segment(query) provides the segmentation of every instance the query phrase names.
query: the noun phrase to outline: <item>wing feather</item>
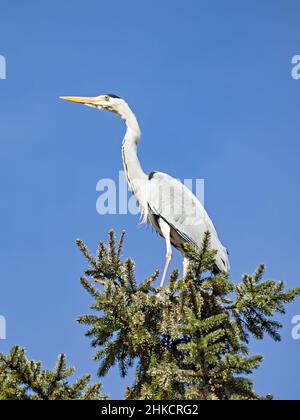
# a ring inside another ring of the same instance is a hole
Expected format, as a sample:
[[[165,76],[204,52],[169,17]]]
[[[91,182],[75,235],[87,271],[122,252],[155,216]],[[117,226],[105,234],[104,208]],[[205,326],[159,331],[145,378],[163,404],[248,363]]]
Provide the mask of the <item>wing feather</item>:
[[[148,204],[151,212],[158,216],[163,218],[168,224],[174,228],[183,241],[200,247],[204,236],[205,232],[209,231],[211,235],[211,247],[219,252],[216,257],[216,264],[221,271],[229,271],[229,262],[226,248],[224,248],[219,239],[215,228],[211,220],[203,206],[193,193],[183,184],[179,181],[166,174],[159,172],[151,173],[151,179],[149,178],[146,195]]]

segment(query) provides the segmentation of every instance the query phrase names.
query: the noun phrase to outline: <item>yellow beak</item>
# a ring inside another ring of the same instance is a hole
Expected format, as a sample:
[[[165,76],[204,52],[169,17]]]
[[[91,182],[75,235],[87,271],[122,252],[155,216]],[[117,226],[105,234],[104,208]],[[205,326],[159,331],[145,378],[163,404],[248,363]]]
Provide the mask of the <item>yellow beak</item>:
[[[60,97],[60,99],[69,101],[78,103],[92,105],[96,106],[98,103],[96,98],[90,97],[78,97],[66,96],[62,96],[64,97]]]

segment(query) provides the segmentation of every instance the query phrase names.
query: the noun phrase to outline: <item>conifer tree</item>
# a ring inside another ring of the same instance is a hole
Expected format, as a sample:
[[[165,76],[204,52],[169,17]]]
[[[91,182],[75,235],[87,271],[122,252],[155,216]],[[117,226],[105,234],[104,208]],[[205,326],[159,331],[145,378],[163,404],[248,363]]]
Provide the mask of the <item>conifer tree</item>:
[[[107,397],[100,393],[102,386],[99,384],[89,385],[90,379],[90,375],[84,376],[76,380],[73,385],[68,382],[69,377],[74,374],[75,369],[66,367],[66,358],[64,354],[59,355],[54,370],[52,371],[43,370],[40,362],[28,360],[25,353],[25,350],[17,346],[12,349],[9,355],[6,356],[0,353],[0,400],[101,400]]]
[[[186,244],[186,255],[191,261],[189,272],[182,280],[177,270],[172,273],[167,288],[161,289],[153,286],[159,275],[158,270],[143,282],[137,282],[135,275],[135,264],[130,258],[122,262],[121,255],[125,233],[116,245],[114,231],[110,231],[108,246],[101,242],[94,258],[81,240],[76,242],[89,263],[89,268],[81,279],[82,285],[92,297],[94,314],[79,316],[78,323],[88,326],[87,336],[92,340],[91,344],[96,349],[95,360],[99,365],[98,376],[104,377],[111,367],[118,364],[122,377],[126,376],[129,368],[135,366],[136,372],[134,385],[126,390],[125,399],[249,400],[272,399],[272,396],[261,396],[256,393],[249,375],[260,366],[262,359],[260,355],[250,356],[248,344],[251,336],[262,340],[267,334],[276,341],[280,340],[279,332],[281,325],[273,318],[277,313],[285,313],[284,305],[294,300],[300,293],[300,288],[286,291],[284,282],[263,281],[264,265],[260,266],[253,275],[245,275],[241,283],[237,284],[231,281],[227,275],[214,275],[213,270],[215,251],[211,251],[209,232],[205,236],[201,250]]]

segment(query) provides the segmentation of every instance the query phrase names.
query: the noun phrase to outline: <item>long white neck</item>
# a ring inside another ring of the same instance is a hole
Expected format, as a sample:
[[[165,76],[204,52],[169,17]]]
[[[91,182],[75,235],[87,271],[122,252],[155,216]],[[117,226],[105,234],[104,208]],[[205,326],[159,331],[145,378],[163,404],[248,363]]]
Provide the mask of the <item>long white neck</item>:
[[[137,120],[134,114],[128,105],[125,103],[119,111],[119,114],[124,121],[127,129],[122,146],[122,155],[125,173],[126,175],[127,181],[131,190],[134,194],[139,204],[145,220],[146,219],[148,210],[146,195],[146,190],[148,177],[143,170],[138,158],[137,149],[138,144],[141,137],[141,131]]]

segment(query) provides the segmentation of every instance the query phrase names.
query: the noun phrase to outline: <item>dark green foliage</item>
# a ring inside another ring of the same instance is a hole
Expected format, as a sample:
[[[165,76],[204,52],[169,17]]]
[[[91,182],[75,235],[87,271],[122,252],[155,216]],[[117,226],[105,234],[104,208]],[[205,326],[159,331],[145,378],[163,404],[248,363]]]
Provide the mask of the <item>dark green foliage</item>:
[[[69,377],[75,373],[75,368],[66,368],[66,358],[64,354],[59,355],[56,365],[53,371],[43,370],[41,363],[28,360],[25,354],[25,350],[19,347],[14,347],[11,351],[9,355],[6,356],[0,353],[0,400],[101,400],[106,397],[100,393],[101,389],[101,384],[89,385],[90,379],[90,374],[79,378],[72,386],[68,381]]]
[[[260,340],[267,334],[276,340],[281,339],[278,332],[281,325],[273,320],[276,313],[284,313],[284,304],[293,301],[300,292],[300,288],[285,292],[283,282],[262,281],[264,270],[263,265],[251,276],[245,275],[241,284],[234,284],[226,275],[212,275],[215,251],[209,250],[210,237],[206,234],[201,250],[186,245],[186,254],[191,262],[189,271],[185,279],[180,279],[177,271],[172,272],[167,289],[156,289],[153,284],[158,278],[158,271],[141,283],[136,281],[134,262],[130,259],[122,262],[121,253],[124,237],[124,233],[116,246],[114,235],[111,230],[107,247],[101,242],[96,257],[92,257],[83,243],[78,241],[78,246],[89,261],[90,267],[86,273],[90,280],[83,276],[81,283],[94,300],[92,308],[96,314],[82,316],[78,319],[79,323],[89,327],[87,334],[96,350],[95,359],[99,364],[98,376],[105,376],[111,367],[118,364],[122,377],[126,376],[128,369],[136,362],[136,379],[134,385],[126,391],[126,399],[188,399],[213,400],[248,399],[252,400],[265,398],[256,394],[249,376],[260,366],[262,356],[250,356],[247,345],[251,334]]]

